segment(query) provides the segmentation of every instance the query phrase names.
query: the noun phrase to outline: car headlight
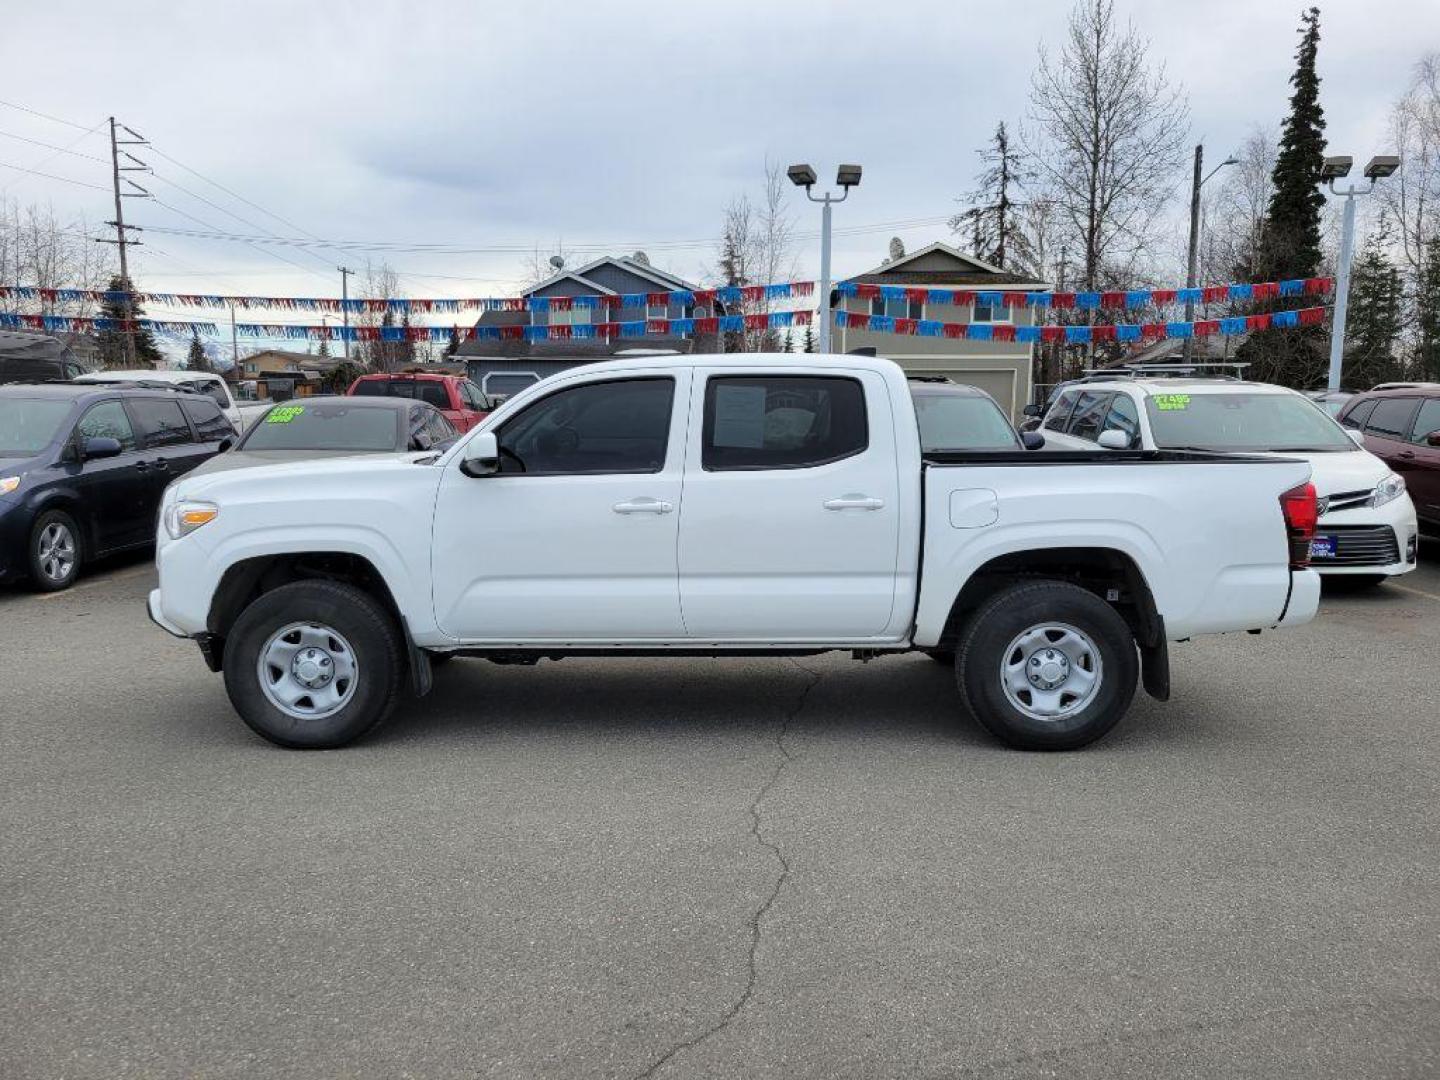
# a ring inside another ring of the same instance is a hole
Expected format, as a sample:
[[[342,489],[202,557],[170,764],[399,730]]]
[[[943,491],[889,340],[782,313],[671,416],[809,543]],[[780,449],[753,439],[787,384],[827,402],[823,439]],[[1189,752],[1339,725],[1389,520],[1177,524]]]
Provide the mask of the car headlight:
[[[1395,500],[1405,493],[1406,487],[1403,477],[1392,473],[1385,477],[1375,488],[1369,501],[1370,507],[1379,507]]]
[[[19,487],[21,480],[21,475],[11,475],[13,476],[0,477],[0,495],[4,495],[12,493]]]
[[[165,514],[164,524],[167,532],[173,539],[178,539],[202,527],[218,517],[219,509],[214,503],[186,500],[180,500],[169,507]]]

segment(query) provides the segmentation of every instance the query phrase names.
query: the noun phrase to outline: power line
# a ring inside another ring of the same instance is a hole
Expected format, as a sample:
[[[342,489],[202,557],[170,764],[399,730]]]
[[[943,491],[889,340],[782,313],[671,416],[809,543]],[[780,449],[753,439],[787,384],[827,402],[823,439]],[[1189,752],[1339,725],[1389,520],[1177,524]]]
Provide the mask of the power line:
[[[321,240],[318,236],[245,197],[163,152],[155,149],[157,155],[230,196],[289,227],[298,231],[316,240]]]
[[[103,164],[108,163],[106,159],[76,151],[70,148],[96,130],[99,125],[83,134],[68,146],[58,146],[48,143],[9,132],[0,131],[1,136],[38,146],[54,151],[58,154],[67,154]]]
[[[47,173],[36,169],[28,168],[0,161],[0,167],[12,169],[19,172],[37,176],[48,179],[102,191],[111,190],[104,186]]]
[[[0,106],[4,106],[36,116],[46,120],[81,130],[85,130],[85,125],[51,115],[10,101],[0,100]]]
[[[288,264],[304,272],[328,278],[317,270],[260,246],[268,240],[264,236],[242,240],[249,246],[266,255]],[[180,216],[202,225],[205,229],[215,229],[213,225],[160,199],[152,197],[154,203]],[[147,231],[172,235],[186,236],[205,235],[195,233],[190,230],[179,230],[158,226],[147,226]]]

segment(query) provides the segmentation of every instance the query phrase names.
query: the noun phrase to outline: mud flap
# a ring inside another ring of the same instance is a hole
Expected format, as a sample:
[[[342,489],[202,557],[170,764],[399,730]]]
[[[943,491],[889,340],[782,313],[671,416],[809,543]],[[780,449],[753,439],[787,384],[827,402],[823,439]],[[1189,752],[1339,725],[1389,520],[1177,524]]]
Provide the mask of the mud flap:
[[[1157,701],[1168,701],[1171,689],[1168,653],[1168,643],[1162,635],[1154,646],[1140,645],[1142,685],[1147,694]]]
[[[407,620],[402,616],[401,621],[407,651],[412,690],[416,697],[423,697],[429,693],[433,684],[432,670],[429,654],[417,646],[413,639]]]

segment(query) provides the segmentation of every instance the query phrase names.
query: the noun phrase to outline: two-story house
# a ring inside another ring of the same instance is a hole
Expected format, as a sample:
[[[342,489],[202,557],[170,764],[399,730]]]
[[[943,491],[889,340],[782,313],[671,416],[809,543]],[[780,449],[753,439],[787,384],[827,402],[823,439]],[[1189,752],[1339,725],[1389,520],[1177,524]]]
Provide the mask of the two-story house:
[[[526,310],[484,312],[476,324],[476,329],[609,322],[636,322],[652,319],[704,318],[715,313],[692,305],[648,303],[653,294],[697,290],[698,286],[632,256],[605,256],[573,269],[564,269],[521,292],[526,301],[589,296],[615,299],[600,307],[532,304]],[[690,352],[719,348],[714,338],[696,337],[647,334],[641,337],[579,338],[564,340],[531,340],[517,336],[499,340],[477,338],[463,343],[453,358],[465,362],[471,379],[491,394],[506,395],[535,380],[572,367],[639,349]],[[639,302],[623,304],[619,300],[628,297]]]
[[[1014,417],[1030,401],[1034,345],[1010,340],[971,341],[963,338],[911,336],[838,326],[832,330],[832,348],[841,353],[870,346],[914,374],[941,375],[983,388]],[[1028,276],[1006,272],[939,241],[845,281],[854,285],[891,286],[992,293],[1043,291],[1049,286]],[[963,303],[934,304],[916,299],[842,294],[836,304],[840,311],[961,324],[1030,325],[1036,309],[1005,304]]]

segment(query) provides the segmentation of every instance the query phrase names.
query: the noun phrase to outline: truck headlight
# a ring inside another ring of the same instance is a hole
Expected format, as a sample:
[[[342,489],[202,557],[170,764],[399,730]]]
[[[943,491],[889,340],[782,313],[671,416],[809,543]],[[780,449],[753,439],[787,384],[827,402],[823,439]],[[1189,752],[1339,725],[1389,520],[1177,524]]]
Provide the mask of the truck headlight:
[[[1403,477],[1392,473],[1385,477],[1375,488],[1369,501],[1370,507],[1379,507],[1395,500],[1405,493],[1406,485]]]
[[[206,502],[181,500],[169,507],[165,515],[165,528],[171,538],[178,539],[204,526],[218,516],[219,508],[215,504]]]

